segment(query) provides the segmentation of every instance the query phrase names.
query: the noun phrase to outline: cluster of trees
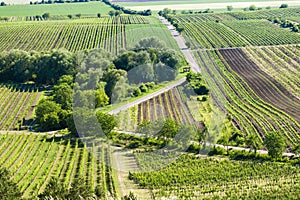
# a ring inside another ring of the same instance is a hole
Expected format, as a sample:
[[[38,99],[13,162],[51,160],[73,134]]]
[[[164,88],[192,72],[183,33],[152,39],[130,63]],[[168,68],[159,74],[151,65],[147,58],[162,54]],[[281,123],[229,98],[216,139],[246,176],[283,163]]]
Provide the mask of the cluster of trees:
[[[101,49],[97,49],[73,54],[69,53],[65,54],[51,54],[55,58],[47,57],[41,60],[47,64],[39,66],[35,68],[34,62],[30,65],[22,60],[18,63],[18,59],[14,62],[13,66],[7,67],[0,74],[9,79],[20,82],[31,80],[41,83],[55,84],[52,89],[51,94],[47,99],[39,101],[36,111],[37,122],[41,130],[54,130],[67,128],[76,134],[76,130],[73,118],[75,114],[78,119],[86,119],[76,121],[76,125],[81,123],[83,128],[85,123],[91,121],[96,118],[95,124],[100,123],[104,134],[108,134],[113,129],[116,124],[115,120],[108,115],[104,115],[100,113],[95,114],[94,109],[99,107],[103,107],[111,103],[114,103],[133,96],[137,96],[154,88],[156,84],[160,82],[173,80],[176,78],[179,67],[185,63],[183,57],[176,52],[172,50],[161,48],[153,48],[154,46],[159,47],[164,46],[161,42],[153,38],[145,39],[138,43],[134,49],[130,51],[124,51],[115,57],[109,53]],[[27,78],[18,75],[25,72],[23,67],[28,67],[33,66],[29,69]],[[104,118],[111,121],[110,125],[103,129],[105,122],[100,120]],[[32,53],[21,52],[30,56]],[[54,53],[61,52],[54,49]],[[27,59],[31,61],[36,59]],[[75,74],[77,79],[74,80]],[[43,66],[43,69],[38,67]]]
[[[162,16],[168,20],[176,29],[179,33],[183,32],[184,30],[185,29],[178,24],[178,23],[171,14],[174,13],[170,10],[172,9],[166,8],[164,9],[162,10],[164,11],[160,11],[157,13],[161,16]]]
[[[198,95],[208,95],[209,91],[209,90],[206,85],[205,81],[200,73],[189,72],[186,77],[187,77],[187,81],[192,88],[194,92]]]
[[[291,31],[295,32],[299,32],[300,30],[300,24],[297,24],[292,22],[288,20],[284,20],[279,18],[269,18],[269,21],[274,22],[272,23],[278,24],[281,26],[279,27],[286,28],[290,28],[291,30]]]
[[[257,7],[254,5],[252,5],[243,9],[245,11],[251,11],[262,10],[262,8],[261,7]],[[281,4],[279,8],[288,8],[288,4]],[[265,8],[267,9],[271,9],[271,7],[269,6],[267,7]],[[230,10],[228,8],[229,6],[227,8],[228,10],[229,12]]]
[[[5,81],[22,82],[33,81],[39,84],[56,84],[59,78],[63,75],[70,75],[74,76],[77,71],[77,67],[76,56],[72,53],[62,49],[43,52],[38,52],[34,51],[28,52],[20,50],[12,50],[8,52],[2,52],[0,56],[0,80]]]
[[[1,2],[0,5],[1,6],[5,6],[8,5],[4,2]]]
[[[146,16],[150,16],[152,13],[150,9],[149,9],[142,11],[137,11],[125,8],[126,7],[120,6],[118,5],[113,3],[108,0],[102,0],[104,3],[110,6],[116,10],[117,11],[121,11],[126,14],[136,14]]]

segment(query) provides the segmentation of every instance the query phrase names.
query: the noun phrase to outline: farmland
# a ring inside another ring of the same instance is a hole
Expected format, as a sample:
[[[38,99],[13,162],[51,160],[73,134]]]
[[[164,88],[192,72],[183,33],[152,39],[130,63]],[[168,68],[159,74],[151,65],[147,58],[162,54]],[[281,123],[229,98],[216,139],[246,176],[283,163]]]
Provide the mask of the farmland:
[[[2,84],[0,88],[1,99],[1,103],[0,124],[0,130],[13,130],[20,129],[24,125],[28,126],[29,122],[32,117],[31,115],[36,104],[41,94],[38,89],[33,85],[8,85]]]
[[[104,163],[108,163],[104,159],[109,159],[110,155],[110,151],[105,145],[95,141],[88,147],[83,145],[80,140],[70,139],[64,139],[61,137],[50,137],[28,133],[19,135],[11,134],[0,134],[1,141],[0,156],[1,163],[0,166],[5,167],[11,172],[12,178],[20,187],[26,198],[35,196],[44,191],[47,184],[52,176],[58,177],[61,182],[68,187],[78,178],[83,178],[91,188],[92,191],[98,190],[98,192],[103,194],[103,198],[115,197],[116,193],[112,179],[112,175],[110,167]]]
[[[98,2],[86,2],[71,4],[61,4],[39,5],[29,5],[29,3],[26,5],[18,5],[12,6],[0,7],[0,16],[21,16],[25,17],[26,16],[30,16],[41,15],[47,12],[54,16],[55,15],[70,15],[68,14],[74,15],[79,13],[83,15],[92,15],[96,18],[97,13],[101,13],[103,15],[107,15],[110,10],[114,10],[108,6],[101,2],[96,1]]]
[[[70,51],[74,52],[86,49],[101,48],[116,54],[121,49],[126,49],[128,42],[129,47],[133,47],[140,39],[145,37],[154,36],[161,38],[161,40],[166,41],[167,46],[176,48],[176,45],[169,32],[155,21],[139,16],[122,16],[120,17],[107,17],[99,18],[66,20],[56,21],[30,22],[13,22],[0,24],[0,29],[1,51],[6,51],[17,48],[28,51],[32,50],[43,51],[60,48],[64,48]],[[136,37],[136,34],[141,34],[141,37]]]
[[[86,190],[76,191],[76,197],[90,195],[97,199],[134,199],[124,195],[135,196],[140,199],[299,199],[300,171],[299,165],[300,139],[300,33],[270,22],[270,18],[299,22],[300,8],[268,9],[219,13],[195,13],[183,14],[166,9],[160,12],[173,26],[156,16],[129,15],[118,12],[120,8],[107,15],[113,9],[102,2],[87,2],[67,4],[10,6],[0,9],[2,18],[0,24],[0,131],[0,176],[3,169],[8,169],[9,181],[15,182],[24,199],[44,199],[37,195],[49,192],[48,196],[74,192],[79,187]],[[168,2],[180,7],[180,1],[159,1],[163,6]],[[34,15],[41,15],[49,11],[51,18],[41,18]],[[227,1],[214,0],[215,4],[228,5]],[[158,2],[141,2],[146,6]],[[197,0],[188,0],[191,5]],[[126,1],[120,5],[131,5]]]
[[[139,172],[133,173],[132,178],[142,187],[148,187],[152,188],[155,198],[161,199],[166,198],[177,197],[181,199],[197,198],[210,199],[239,199],[244,198],[249,199],[253,199],[257,198],[262,199],[283,198],[288,199],[299,198],[299,194],[296,190],[300,180],[299,173],[299,167],[288,164],[273,163],[271,162],[258,163],[246,161],[240,161],[220,160],[211,158],[205,159],[188,155],[179,157],[176,162],[169,165],[163,169],[153,172]]]

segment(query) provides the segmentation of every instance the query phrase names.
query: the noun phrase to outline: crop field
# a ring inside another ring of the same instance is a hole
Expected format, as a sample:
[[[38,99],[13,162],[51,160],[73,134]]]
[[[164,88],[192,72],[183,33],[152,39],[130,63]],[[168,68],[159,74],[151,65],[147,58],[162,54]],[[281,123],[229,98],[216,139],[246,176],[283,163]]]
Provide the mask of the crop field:
[[[197,124],[196,117],[194,117],[189,109],[189,106],[197,105],[197,100],[188,100],[181,91],[176,88],[153,98],[149,100],[145,101],[130,109],[122,112],[118,114],[118,118],[120,123],[118,129],[126,131],[134,131],[137,125],[145,121],[149,121],[154,122],[158,120],[162,120],[168,118],[175,120],[181,124]],[[186,99],[184,104],[183,99]]]
[[[178,46],[176,42],[171,36],[170,32],[169,31],[164,25],[155,23],[154,24],[150,23],[151,24],[143,24],[135,25],[129,24],[125,26],[126,28],[126,47],[128,48],[135,47],[133,46],[139,42],[141,38],[154,37],[158,38],[160,40],[165,43],[167,47],[175,50],[179,50]]]
[[[146,37],[155,36],[164,41],[169,47],[178,49],[174,39],[171,38],[171,35],[166,28],[151,22],[144,17],[138,16],[123,16],[121,17],[111,17],[83,19],[53,21],[33,22],[22,22],[0,23],[0,39],[1,45],[0,50],[2,51],[14,49],[20,49],[28,51],[32,50],[43,51],[60,48],[64,48],[70,51],[74,52],[86,49],[101,48],[116,54],[121,49],[126,49],[128,42],[129,47],[133,47],[139,40]],[[136,36],[140,34],[140,38]]]
[[[285,95],[276,87],[281,85],[272,78],[269,80],[263,76],[253,76],[252,73],[244,76],[256,78],[255,79],[254,83],[250,83],[243,79],[244,77],[234,71],[239,65],[233,65],[232,62],[237,61],[239,57],[235,59],[231,58],[224,59],[223,56],[228,50],[215,51],[199,51],[195,53],[199,62],[202,67],[203,73],[209,86],[210,86],[213,97],[218,106],[222,108],[232,116],[233,124],[246,134],[256,134],[262,138],[269,131],[277,130],[284,135],[288,144],[292,145],[299,142],[299,131],[300,129],[298,116],[291,112],[287,113],[289,109],[289,106],[297,106],[296,104],[280,105],[283,107],[277,108],[275,103],[274,105],[267,102],[271,101],[265,101],[266,97],[260,96],[255,89],[251,87],[251,84],[257,84],[257,81],[265,79],[273,82],[269,91],[265,91],[264,95]],[[246,67],[248,63],[241,58],[240,62],[244,69],[252,70],[255,64],[251,65],[251,67]],[[292,98],[290,93],[285,90],[285,94]],[[270,92],[273,87],[274,89],[273,93]],[[242,50],[234,50],[238,52]]]
[[[286,88],[279,84],[276,80],[271,77],[266,73],[264,71],[260,70],[258,66],[244,54],[242,50],[238,49],[231,49],[229,50],[220,50],[221,54],[225,60],[230,66],[254,91],[260,97],[266,102],[271,104],[293,117],[296,121],[300,122],[300,119],[298,113],[300,113],[300,100],[290,93],[288,92]]]
[[[103,198],[115,198],[116,193],[112,176],[111,168],[103,163],[106,163],[105,159],[110,159],[110,150],[100,143],[94,142],[92,147],[88,148],[81,143],[79,139],[64,139],[61,137],[48,137],[46,136],[27,133],[28,134],[0,134],[0,166],[8,169],[12,173],[12,178],[18,185],[24,194],[23,197],[28,198],[38,194],[44,191],[49,180],[53,177],[58,178],[66,187],[70,187],[73,182],[78,178],[82,178],[90,186],[92,191],[97,190],[103,194]]]
[[[282,46],[280,47],[274,47],[252,48],[245,48],[242,50],[246,53],[247,57],[251,58],[262,70],[281,84],[291,93],[299,98],[300,96],[300,85],[299,81],[300,73],[300,66],[299,53],[300,55],[299,47],[293,46]]]
[[[93,15],[95,18],[97,15],[97,13],[101,13],[103,15],[108,15],[108,12],[113,9],[107,5],[102,2],[98,1],[94,2],[70,3],[58,4],[50,4],[42,5],[44,4],[36,5],[29,5],[29,3],[26,5],[4,6],[0,6],[0,16],[32,16],[41,15],[45,13],[51,13],[49,14],[53,16],[56,15],[65,15],[65,16],[70,14],[72,15],[79,14],[79,13],[83,15]]]
[[[229,14],[237,19],[241,20],[256,19],[267,19],[273,17],[284,18],[291,17],[295,17],[299,16],[300,12],[300,8],[288,8],[283,10],[281,9],[276,9],[264,10],[253,12],[235,12],[229,13]]]
[[[300,198],[298,188],[300,181],[300,170],[299,166],[294,166],[290,164],[276,163],[269,162],[257,163],[249,161],[232,161],[224,159],[219,159],[209,158],[205,159],[189,155],[179,157],[176,162],[169,165],[158,171],[137,172],[133,173],[132,177],[141,187],[146,188],[150,187],[152,190],[156,199],[174,198],[183,199],[272,199],[295,199]],[[143,154],[141,154],[139,159],[143,161]]]
[[[187,40],[191,43],[193,49],[194,48],[217,48],[232,47],[247,46],[248,42],[244,40],[232,31],[225,26],[221,24],[214,22],[202,22],[200,23],[195,22],[191,23],[181,23],[181,24],[185,30],[183,35],[187,38],[191,38]]]
[[[0,130],[14,130],[22,128],[23,124],[27,126],[32,114],[34,106],[35,106],[41,94],[38,90],[34,85],[9,85],[1,84],[0,89],[0,105],[1,109],[0,114]]]
[[[277,26],[267,21],[255,20],[249,20],[245,21],[224,21],[223,23],[241,35],[253,45],[257,46],[268,45],[291,44],[295,44],[300,43],[300,40],[299,33],[291,32],[288,30],[280,28]],[[251,28],[255,26],[255,29]]]

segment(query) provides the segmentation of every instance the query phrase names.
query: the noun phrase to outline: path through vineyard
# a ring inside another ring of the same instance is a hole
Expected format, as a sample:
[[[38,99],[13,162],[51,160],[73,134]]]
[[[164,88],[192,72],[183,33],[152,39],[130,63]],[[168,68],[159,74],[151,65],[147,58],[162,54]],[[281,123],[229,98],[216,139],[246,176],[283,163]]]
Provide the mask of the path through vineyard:
[[[142,189],[138,188],[138,185],[134,184],[133,181],[132,181],[128,179],[129,171],[131,172],[138,171],[139,169],[135,158],[131,150],[124,149],[119,147],[111,147],[114,149],[113,154],[114,163],[113,169],[114,167],[117,171],[117,175],[119,187],[121,191],[120,190],[122,196],[127,195],[131,192],[130,191],[134,193],[137,197],[137,199],[141,199],[148,200],[152,199],[151,196],[151,191],[146,189]]]

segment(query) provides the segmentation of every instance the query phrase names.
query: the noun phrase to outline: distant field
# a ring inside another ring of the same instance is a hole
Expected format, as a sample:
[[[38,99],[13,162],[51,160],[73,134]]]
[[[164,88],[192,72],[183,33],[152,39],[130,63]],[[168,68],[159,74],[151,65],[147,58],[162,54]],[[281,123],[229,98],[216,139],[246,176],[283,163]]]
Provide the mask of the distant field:
[[[70,51],[74,52],[86,49],[103,48],[113,53],[118,53],[119,49],[131,48],[143,38],[154,36],[165,42],[168,47],[178,50],[179,49],[175,41],[166,27],[159,23],[156,18],[152,17],[133,16],[124,15],[120,17],[91,18],[67,20],[47,21],[32,21],[0,23],[0,43],[1,41],[0,51],[15,49],[20,49],[28,51],[32,50],[43,51],[60,48],[64,48]]]
[[[195,4],[212,3],[227,3],[238,2],[236,3],[245,2],[254,2],[252,3],[259,2],[273,2],[270,0],[208,0],[210,1],[206,0],[171,0],[112,0],[112,1],[124,6],[137,6],[156,5],[163,5],[182,4]],[[283,0],[280,2],[286,2],[290,0],[288,0]]]
[[[269,6],[274,7],[279,7],[282,3],[286,3],[290,6],[300,6],[300,2],[298,1],[255,1],[235,2],[231,1],[224,3],[224,1],[204,3],[193,2],[189,3],[184,2],[179,2],[173,3],[169,2],[163,3],[159,2],[155,4],[147,4],[148,2],[145,4],[141,3],[125,4],[119,4],[121,5],[134,10],[143,10],[147,9],[156,10],[163,10],[164,8],[168,8],[176,10],[197,10],[202,9],[202,10],[210,8],[211,9],[223,9],[227,7],[228,5],[232,5],[235,8],[244,8],[254,4],[258,7],[265,7]]]
[[[8,6],[0,7],[0,16],[29,16],[42,15],[42,14],[47,12],[51,15],[66,15],[70,14],[74,15],[79,13],[83,15],[97,15],[97,13],[101,13],[103,15],[107,15],[110,10],[112,10],[110,7],[103,3],[96,1],[98,2],[78,3],[67,3],[61,4],[39,5],[22,5]]]

